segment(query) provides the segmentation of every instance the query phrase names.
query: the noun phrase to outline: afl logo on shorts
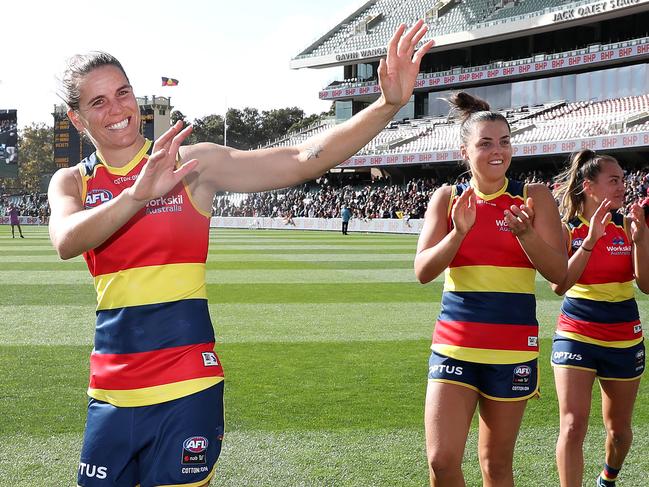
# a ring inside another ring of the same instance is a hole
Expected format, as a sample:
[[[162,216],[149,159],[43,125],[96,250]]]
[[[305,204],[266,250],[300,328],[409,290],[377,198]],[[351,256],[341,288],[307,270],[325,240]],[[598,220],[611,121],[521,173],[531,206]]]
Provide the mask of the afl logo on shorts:
[[[638,370],[638,368],[644,368],[645,358],[645,351],[641,349],[637,351],[635,355],[636,367],[639,367],[635,370]]]
[[[109,190],[96,189],[91,191],[86,195],[85,204],[85,208],[92,208],[109,201],[113,198],[113,195]]]
[[[183,449],[182,464],[206,464],[206,451],[208,447],[208,441],[205,437],[199,436],[194,436],[186,439],[183,443]]]
[[[514,368],[513,379],[513,384],[518,385],[525,384],[529,384],[532,371],[530,366],[524,365],[519,365]]]

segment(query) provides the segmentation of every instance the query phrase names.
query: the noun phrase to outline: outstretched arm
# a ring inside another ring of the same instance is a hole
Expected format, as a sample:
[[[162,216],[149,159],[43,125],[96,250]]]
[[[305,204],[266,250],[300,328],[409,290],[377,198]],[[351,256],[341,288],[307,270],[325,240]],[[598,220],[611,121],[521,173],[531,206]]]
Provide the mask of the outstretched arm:
[[[415,51],[417,45],[426,33],[427,27],[420,19],[406,34],[404,24],[399,27],[388,44],[387,58],[381,60],[378,71],[381,95],[377,101],[347,121],[294,147],[247,151],[239,151],[207,143],[180,148],[183,159],[194,158],[199,160],[199,176],[195,188],[206,195],[202,201],[208,201],[216,190],[251,192],[292,186],[306,180],[313,179],[356,153],[384,128],[396,113],[410,98],[423,56],[434,45],[432,40],[424,44],[419,50]]]

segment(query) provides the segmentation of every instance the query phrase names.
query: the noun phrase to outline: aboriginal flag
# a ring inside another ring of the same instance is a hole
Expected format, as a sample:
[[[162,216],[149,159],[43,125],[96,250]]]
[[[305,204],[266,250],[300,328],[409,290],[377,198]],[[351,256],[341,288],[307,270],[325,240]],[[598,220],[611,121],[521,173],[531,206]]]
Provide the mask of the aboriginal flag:
[[[179,82],[177,79],[162,77],[162,86],[177,86]]]

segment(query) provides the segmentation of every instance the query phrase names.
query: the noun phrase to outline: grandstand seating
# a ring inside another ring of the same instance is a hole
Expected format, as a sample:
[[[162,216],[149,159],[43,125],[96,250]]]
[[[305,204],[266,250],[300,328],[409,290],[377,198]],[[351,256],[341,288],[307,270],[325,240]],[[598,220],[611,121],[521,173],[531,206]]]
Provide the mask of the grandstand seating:
[[[305,58],[386,46],[393,32],[400,23],[411,25],[418,19],[425,18],[427,13],[431,8],[431,2],[424,0],[377,0],[365,3],[365,8],[359,11],[357,15],[342,24],[327,37],[298,55],[295,59]],[[581,5],[592,0],[522,0],[503,6],[503,2],[495,0],[454,0],[450,8],[435,20],[427,19],[429,30],[422,42],[433,37],[465,30],[548,13],[568,5]],[[368,18],[372,18],[381,14],[381,19],[370,29],[361,29],[362,25]]]
[[[420,72],[417,79],[427,79],[435,77],[463,74],[517,66],[533,62],[551,61],[572,56],[590,54],[600,51],[607,51],[635,46],[639,44],[645,44],[649,42],[649,37],[640,37],[638,38],[607,44],[592,44],[585,48],[575,49],[568,51],[557,52],[545,54],[538,54],[533,57],[508,60],[500,60],[484,65],[476,65],[461,67],[445,70],[439,70],[432,72]],[[331,89],[338,89],[362,87],[369,87],[377,84],[377,77],[369,79],[350,78],[342,80],[336,80],[330,83],[326,88]]]
[[[337,123],[334,118],[329,118],[320,121],[300,131],[287,134],[286,136],[271,142],[270,142],[262,147],[280,147],[298,144],[317,134],[325,131]]]
[[[533,126],[531,130],[512,136],[513,144],[546,141],[565,140],[600,135],[626,132],[626,121],[635,116],[649,111],[649,95],[642,95],[601,101],[569,103],[552,110],[545,112],[538,116],[525,119],[516,127]]]
[[[512,144],[518,144],[575,139],[592,136],[649,130],[649,122],[640,117],[641,123],[627,127],[627,122],[645,114],[649,119],[649,94],[601,101],[584,101],[571,103],[559,102],[533,107],[525,107],[501,111],[512,127]],[[390,125],[358,152],[358,155],[365,155],[426,152],[457,149],[459,142],[459,126],[456,121],[445,118],[423,118]],[[300,143],[316,133],[326,130],[335,121],[327,120],[304,131],[287,137],[266,147],[288,146]]]

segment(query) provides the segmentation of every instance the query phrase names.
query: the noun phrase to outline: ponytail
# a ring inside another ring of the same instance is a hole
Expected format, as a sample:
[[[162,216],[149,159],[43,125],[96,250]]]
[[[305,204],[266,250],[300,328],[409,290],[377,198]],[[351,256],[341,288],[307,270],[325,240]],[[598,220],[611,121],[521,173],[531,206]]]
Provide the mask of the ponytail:
[[[613,162],[617,164],[617,160],[611,156],[605,155],[597,155],[594,151],[586,149],[572,154],[567,168],[557,176],[554,195],[558,202],[559,206],[559,211],[564,222],[570,221],[578,214],[583,213],[584,209],[585,197],[583,184],[585,180],[594,181],[601,171],[604,162]]]

